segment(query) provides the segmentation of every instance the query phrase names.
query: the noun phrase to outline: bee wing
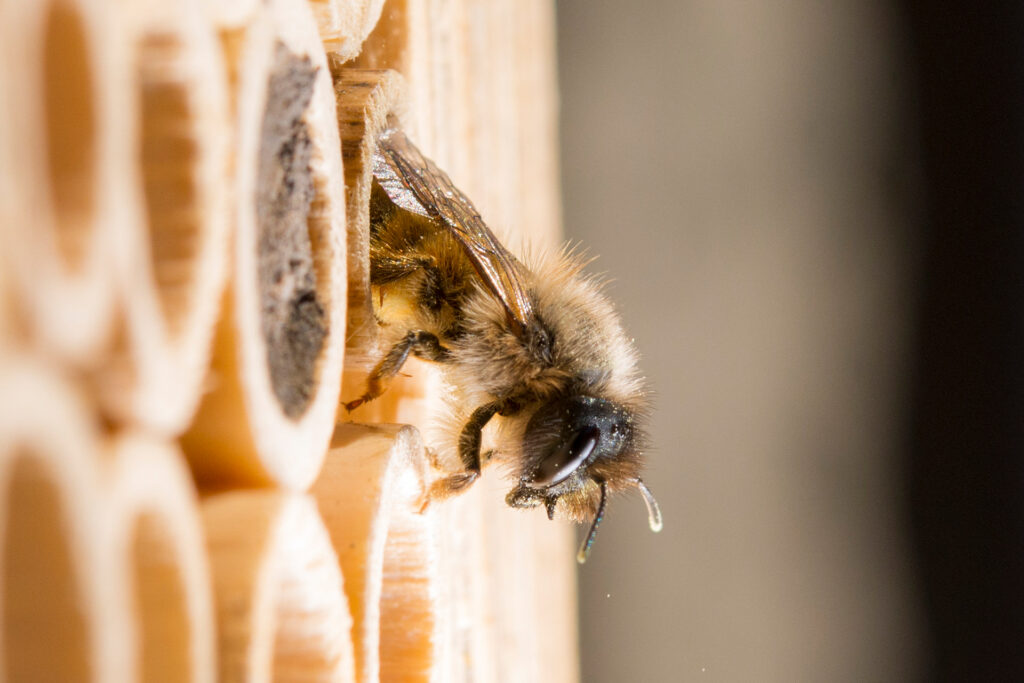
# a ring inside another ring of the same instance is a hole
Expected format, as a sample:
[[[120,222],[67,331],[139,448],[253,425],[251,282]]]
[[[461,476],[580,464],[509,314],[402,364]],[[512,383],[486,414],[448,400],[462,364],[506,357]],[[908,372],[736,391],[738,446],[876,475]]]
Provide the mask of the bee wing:
[[[477,273],[489,291],[505,308],[510,321],[521,335],[534,323],[533,307],[520,275],[522,266],[491,232],[472,203],[434,162],[424,156],[401,130],[391,129],[380,136],[374,162],[373,175],[391,201],[400,208],[429,218],[445,226],[464,248]]]

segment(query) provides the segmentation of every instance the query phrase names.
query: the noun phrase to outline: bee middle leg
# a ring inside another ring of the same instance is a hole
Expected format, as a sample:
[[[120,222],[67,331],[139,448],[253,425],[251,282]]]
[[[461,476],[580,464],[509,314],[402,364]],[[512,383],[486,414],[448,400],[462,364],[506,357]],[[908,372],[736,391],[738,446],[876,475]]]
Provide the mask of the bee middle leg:
[[[442,346],[437,336],[427,331],[411,331],[401,340],[393,346],[371,372],[367,380],[367,390],[361,397],[343,404],[347,411],[351,411],[363,404],[376,398],[383,394],[411,354],[424,359],[436,362],[446,362],[450,360],[450,351]]]

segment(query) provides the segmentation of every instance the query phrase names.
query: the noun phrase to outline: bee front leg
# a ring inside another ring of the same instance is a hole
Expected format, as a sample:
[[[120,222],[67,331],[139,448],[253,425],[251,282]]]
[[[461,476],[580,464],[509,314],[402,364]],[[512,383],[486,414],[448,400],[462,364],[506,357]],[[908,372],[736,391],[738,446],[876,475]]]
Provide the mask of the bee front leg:
[[[367,390],[361,397],[343,404],[346,410],[351,411],[363,404],[380,396],[387,390],[391,381],[405,363],[410,353],[424,359],[436,362],[446,362],[451,359],[449,350],[441,345],[437,336],[427,331],[414,331],[408,333],[402,340],[395,344],[374,368],[367,380]]]
[[[435,500],[443,500],[465,490],[479,477],[481,469],[481,454],[482,430],[492,417],[506,408],[507,400],[489,403],[476,409],[461,431],[458,443],[459,455],[465,471],[435,481],[431,486],[421,510],[425,510],[429,503]]]

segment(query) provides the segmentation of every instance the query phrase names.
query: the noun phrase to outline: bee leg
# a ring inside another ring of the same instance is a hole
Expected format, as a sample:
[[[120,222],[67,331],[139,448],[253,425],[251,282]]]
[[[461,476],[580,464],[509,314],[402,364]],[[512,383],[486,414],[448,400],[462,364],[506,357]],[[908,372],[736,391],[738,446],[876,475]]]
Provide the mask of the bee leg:
[[[463,491],[473,484],[480,475],[481,467],[481,457],[480,450],[482,438],[482,430],[489,420],[506,406],[507,401],[496,401],[477,408],[461,431],[458,443],[459,455],[464,467],[464,471],[438,480],[432,484],[421,508],[422,513],[432,501],[445,499]]]
[[[380,396],[386,391],[392,379],[399,372],[411,353],[418,357],[437,362],[445,362],[450,359],[449,350],[443,347],[436,335],[423,331],[414,331],[407,334],[402,340],[395,344],[368,376],[366,392],[359,398],[344,404],[347,411],[351,411],[363,404]]]
[[[520,485],[508,493],[505,500],[507,505],[514,508],[530,508],[537,507],[545,501],[542,493],[523,485]]]

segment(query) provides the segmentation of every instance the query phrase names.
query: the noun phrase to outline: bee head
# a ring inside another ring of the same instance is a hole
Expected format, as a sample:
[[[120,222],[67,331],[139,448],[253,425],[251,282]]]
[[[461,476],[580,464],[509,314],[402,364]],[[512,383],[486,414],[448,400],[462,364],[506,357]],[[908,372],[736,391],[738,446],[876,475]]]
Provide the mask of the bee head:
[[[570,396],[553,399],[542,405],[529,420],[523,436],[523,468],[519,486],[507,495],[507,503],[514,507],[529,507],[544,504],[551,519],[559,501],[565,499],[577,518],[582,516],[580,508],[593,517],[590,531],[577,557],[581,563],[585,560],[604,514],[609,486],[616,488],[635,486],[641,491],[648,506],[651,529],[656,531],[661,529],[661,518],[656,501],[638,476],[641,463],[638,452],[640,437],[634,413],[616,402],[591,396]],[[599,493],[596,510],[583,502],[590,500],[595,490]]]
[[[587,471],[590,465],[603,461],[613,460],[631,449],[635,430],[633,417],[629,411],[614,402],[605,399],[587,396],[573,396],[554,399],[544,404],[534,413],[526,427],[523,439],[524,471],[520,480],[532,489],[552,489]]]

